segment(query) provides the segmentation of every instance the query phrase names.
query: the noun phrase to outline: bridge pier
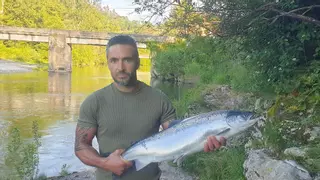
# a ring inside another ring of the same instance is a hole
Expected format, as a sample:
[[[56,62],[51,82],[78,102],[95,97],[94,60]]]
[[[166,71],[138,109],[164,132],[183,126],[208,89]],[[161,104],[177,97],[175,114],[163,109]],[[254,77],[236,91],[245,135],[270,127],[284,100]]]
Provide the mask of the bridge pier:
[[[53,72],[71,72],[72,70],[72,51],[71,44],[68,44],[66,35],[62,34],[53,34],[49,36],[49,67],[48,71]]]

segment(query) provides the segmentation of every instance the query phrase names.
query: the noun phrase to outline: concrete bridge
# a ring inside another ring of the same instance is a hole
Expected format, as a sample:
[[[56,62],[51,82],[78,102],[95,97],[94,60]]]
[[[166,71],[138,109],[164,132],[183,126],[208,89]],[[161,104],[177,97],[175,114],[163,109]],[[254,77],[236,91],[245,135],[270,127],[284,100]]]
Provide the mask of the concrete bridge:
[[[80,31],[64,30],[46,29],[28,28],[18,27],[4,26],[0,26],[0,40],[13,40],[22,41],[41,42],[45,42],[49,43],[49,54],[48,59],[50,72],[72,72],[72,44],[94,45],[99,46],[106,46],[108,41],[112,36],[121,35],[116,33],[100,32],[92,32]],[[161,36],[156,36],[136,34],[128,34],[136,40],[139,48],[146,48],[146,42],[151,41],[156,42],[160,42],[173,41],[173,38]]]

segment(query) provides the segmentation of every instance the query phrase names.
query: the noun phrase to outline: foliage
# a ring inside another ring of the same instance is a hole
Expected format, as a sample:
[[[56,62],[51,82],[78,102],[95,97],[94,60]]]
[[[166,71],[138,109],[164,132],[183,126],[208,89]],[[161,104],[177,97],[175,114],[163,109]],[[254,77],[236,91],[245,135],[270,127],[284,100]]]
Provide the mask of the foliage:
[[[152,59],[155,63],[155,67],[158,73],[164,77],[168,77],[168,75],[172,75],[195,76],[200,76],[202,83],[206,84],[210,83],[223,84],[230,84],[235,89],[245,91],[256,91],[270,89],[268,82],[264,84],[261,82],[263,78],[257,74],[254,76],[246,76],[250,73],[254,74],[256,72],[247,68],[242,64],[245,54],[241,52],[239,42],[242,39],[212,38],[207,38],[200,37],[191,39],[186,43],[180,44],[175,46],[173,45],[162,45],[163,47],[158,49],[156,54]],[[172,62],[172,57],[174,57],[174,62]]]
[[[68,170],[70,167],[70,165],[64,164],[61,169],[60,174],[59,172],[60,176],[66,176],[70,174],[68,171]]]
[[[203,104],[203,100],[201,94],[203,90],[204,86],[202,85],[195,88],[190,89],[185,92],[182,98],[178,100],[173,100],[173,106],[175,107],[177,116],[181,118],[184,117],[185,113],[189,112],[189,107],[194,103],[196,103]]]
[[[320,97],[320,65],[320,10],[320,0],[299,0],[295,1],[287,0],[280,1],[268,0],[249,0],[245,1],[239,0],[202,0],[200,4],[189,3],[193,1],[184,1],[176,6],[190,6],[199,13],[208,14],[212,17],[218,17],[221,23],[215,34],[204,37],[195,37],[197,33],[188,31],[185,47],[163,49],[153,58],[157,61],[157,56],[162,57],[176,53],[175,57],[179,57],[182,51],[185,58],[178,67],[183,67],[180,74],[187,76],[187,72],[192,72],[192,75],[197,74],[201,77],[201,84],[229,84],[234,89],[242,91],[263,93],[270,92],[277,95],[276,100],[271,108],[267,109],[267,121],[262,130],[262,140],[255,140],[254,144],[260,148],[268,148],[273,149],[280,159],[285,148],[296,146],[305,146],[312,147],[309,153],[311,159],[306,159],[300,162],[312,172],[319,172],[319,158],[316,152],[319,148],[319,140],[310,140],[310,134],[306,133],[308,129],[320,125],[319,103]],[[188,111],[188,107],[196,98],[185,97],[180,101],[175,103],[180,115]],[[159,13],[161,5],[154,6],[152,1],[143,1],[139,4],[143,7],[149,7],[150,11]],[[205,179],[211,179],[216,176],[205,170],[197,170],[197,174]],[[160,63],[157,70],[164,76],[175,71],[169,69],[163,70]],[[178,16],[171,16],[167,22],[178,20]],[[202,157],[197,157],[186,164],[193,164]],[[188,14],[179,12],[184,9],[177,8],[175,13]],[[205,169],[212,160],[199,169]],[[185,18],[187,23],[188,18],[193,19],[191,15]],[[163,5],[171,1],[161,1]],[[188,25],[181,23],[181,27]],[[215,168],[210,167],[211,171]],[[233,179],[229,177],[224,179]]]
[[[192,51],[185,57],[192,57],[187,60],[181,62],[188,64],[194,62],[194,56],[198,57],[200,65],[208,67],[201,72],[210,72],[211,74],[204,75],[207,82],[209,81],[213,70],[217,71],[222,70],[219,74],[223,74],[224,78],[218,76],[215,79],[223,78],[219,81],[238,81],[243,78],[240,76],[235,76],[235,80],[231,78],[225,79],[229,74],[225,75],[225,69],[232,69],[234,65],[241,70],[243,74],[252,74],[248,81],[256,89],[260,87],[271,87],[275,89],[280,93],[289,93],[299,85],[296,79],[304,74],[314,63],[319,61],[320,30],[318,20],[320,16],[318,9],[317,2],[309,1],[297,1],[295,2],[287,0],[278,2],[258,0],[249,0],[244,3],[238,0],[221,0],[215,1],[207,0],[203,0],[200,5],[184,1],[177,5],[178,12],[183,11],[187,13],[190,8],[194,11],[208,14],[219,17],[221,21],[219,33],[222,37],[209,38],[209,37],[204,38],[201,43],[189,42],[196,44],[192,47],[186,47],[185,50]],[[163,1],[161,5],[156,5],[152,2],[143,1],[139,3],[142,7],[140,9],[147,9],[154,13],[161,13],[164,7],[170,5],[169,1]],[[172,16],[167,22],[178,20],[176,16]],[[189,32],[187,37],[191,37],[198,34]],[[188,15],[185,19],[192,18],[191,14]],[[185,22],[184,26],[188,26],[187,20],[182,22]],[[182,67],[187,65],[181,64]]]
[[[180,44],[176,45],[170,45],[165,49],[166,53],[158,53],[153,59],[153,61],[155,61],[154,66],[157,70],[158,71],[165,75],[175,79],[184,75],[184,66],[186,63],[184,62],[186,58],[183,49]]]
[[[25,27],[34,28],[63,29],[72,30],[97,31],[119,33],[142,33],[155,34],[159,32],[152,26],[136,21],[130,21],[125,17],[120,16],[113,11],[107,6],[103,6],[99,3],[95,1],[83,0],[72,1],[62,0],[43,1],[43,0],[13,0],[4,2],[4,10],[2,14],[0,14],[0,25]],[[5,41],[0,41],[0,58],[15,60],[31,63],[42,64],[48,64],[48,43]],[[78,66],[86,66],[101,65],[105,64],[105,48],[101,47],[73,45],[72,49],[73,65]]]
[[[209,180],[213,179],[220,180],[228,179],[237,180],[244,180],[245,178],[243,174],[243,165],[245,158],[245,154],[244,149],[238,148],[231,149],[223,149],[213,153],[198,153],[186,158],[185,162],[183,164],[183,168],[190,172],[198,174],[201,180]]]
[[[5,163],[11,172],[8,175],[7,179],[32,179],[37,176],[38,172],[39,157],[38,152],[38,148],[41,146],[39,133],[38,130],[38,123],[35,121],[33,121],[32,132],[33,130],[33,141],[26,143],[21,141],[20,134],[20,130],[17,128],[13,128],[9,138],[9,142],[7,148],[7,152],[5,155]]]

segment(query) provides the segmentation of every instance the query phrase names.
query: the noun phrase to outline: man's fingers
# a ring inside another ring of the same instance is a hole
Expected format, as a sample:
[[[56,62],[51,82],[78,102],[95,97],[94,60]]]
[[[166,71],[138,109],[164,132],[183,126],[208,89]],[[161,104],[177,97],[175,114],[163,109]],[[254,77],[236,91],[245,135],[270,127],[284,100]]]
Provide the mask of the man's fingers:
[[[124,151],[124,149],[118,149],[118,152],[120,156]]]
[[[220,148],[220,147],[225,145],[226,143],[226,139],[224,137],[220,137],[218,141],[217,138],[214,136],[210,136],[207,139],[207,141],[204,145],[204,151],[207,152],[215,150]]]
[[[126,165],[126,168],[130,168],[132,166],[132,162],[130,161],[128,161],[124,160]]]
[[[210,151],[214,150],[215,148],[215,144],[212,142],[214,141],[212,136],[209,136],[207,141]]]
[[[226,144],[226,139],[224,137],[220,137],[220,142],[221,146],[225,146]]]
[[[216,138],[215,136],[211,136],[211,141],[213,144],[215,148],[216,149],[220,148],[221,144],[220,143]]]
[[[209,152],[210,150],[209,145],[208,147],[208,142],[204,144],[204,150],[205,152]]]

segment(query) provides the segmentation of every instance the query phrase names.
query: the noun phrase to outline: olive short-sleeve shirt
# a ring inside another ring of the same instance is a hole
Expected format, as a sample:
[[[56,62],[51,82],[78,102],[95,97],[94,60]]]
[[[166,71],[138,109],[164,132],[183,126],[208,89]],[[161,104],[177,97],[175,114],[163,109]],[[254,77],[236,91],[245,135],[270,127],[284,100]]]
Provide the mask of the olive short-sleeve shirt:
[[[140,88],[137,92],[131,93],[120,92],[113,83],[93,93],[86,98],[81,105],[80,109],[80,113],[78,121],[78,126],[83,127],[90,127],[97,128],[97,135],[96,135],[99,146],[99,151],[100,155],[108,154],[118,149],[125,149],[135,142],[157,133],[161,124],[176,117],[175,110],[166,95],[159,90],[153,88],[140,81]],[[160,170],[157,163],[153,163],[138,171],[133,168],[128,169],[121,177],[117,177],[117,179],[126,180],[155,180],[160,178]],[[96,180],[107,180],[115,179],[111,173],[98,168],[96,174]]]

